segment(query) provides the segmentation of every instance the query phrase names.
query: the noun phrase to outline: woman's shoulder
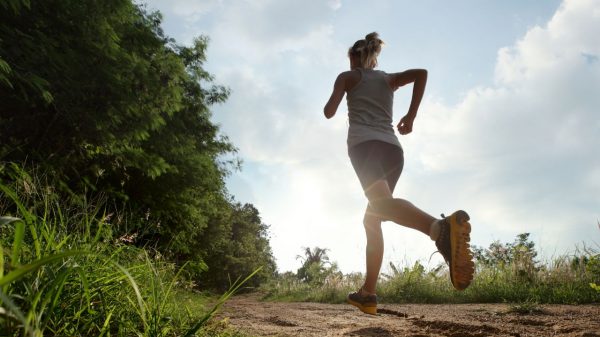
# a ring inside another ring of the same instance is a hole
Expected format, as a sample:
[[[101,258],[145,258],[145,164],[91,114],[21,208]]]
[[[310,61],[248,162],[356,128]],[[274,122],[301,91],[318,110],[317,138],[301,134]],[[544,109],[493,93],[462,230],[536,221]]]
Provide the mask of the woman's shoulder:
[[[342,72],[337,76],[340,78],[348,79],[355,78],[360,78],[361,76],[360,70],[358,69],[352,69],[354,70],[350,70]]]
[[[340,81],[340,83],[343,83],[344,90],[348,92],[354,88],[360,81],[362,77],[362,75],[360,71],[355,69],[355,70],[344,71],[338,75],[337,81]]]

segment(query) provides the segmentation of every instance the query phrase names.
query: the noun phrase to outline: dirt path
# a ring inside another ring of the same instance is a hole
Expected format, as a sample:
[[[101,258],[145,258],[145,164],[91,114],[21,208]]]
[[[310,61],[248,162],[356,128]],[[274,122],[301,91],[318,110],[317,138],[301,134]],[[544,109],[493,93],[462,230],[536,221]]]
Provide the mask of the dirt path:
[[[412,304],[406,305],[381,304],[378,316],[365,315],[350,305],[339,305],[312,303],[292,303],[260,302],[258,295],[242,295],[229,300],[223,308],[219,318],[228,317],[230,325],[240,330],[256,336],[394,336],[427,337],[431,336],[470,337],[504,336],[523,337],[567,336],[572,337],[600,337],[600,305],[571,306],[567,305],[543,305],[540,312],[528,314],[509,312],[509,304],[477,304],[443,305]]]

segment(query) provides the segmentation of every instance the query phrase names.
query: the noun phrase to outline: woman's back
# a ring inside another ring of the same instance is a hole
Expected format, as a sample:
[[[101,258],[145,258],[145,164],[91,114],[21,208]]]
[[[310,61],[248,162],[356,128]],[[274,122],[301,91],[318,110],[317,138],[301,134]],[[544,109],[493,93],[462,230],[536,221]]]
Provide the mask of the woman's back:
[[[349,122],[348,143],[348,147],[354,146],[362,142],[370,140],[379,140],[399,146],[401,145],[394,133],[394,129],[392,124],[393,118],[393,91],[388,82],[386,73],[378,70],[357,68],[360,73],[361,77],[360,81],[348,91],[347,100]]]

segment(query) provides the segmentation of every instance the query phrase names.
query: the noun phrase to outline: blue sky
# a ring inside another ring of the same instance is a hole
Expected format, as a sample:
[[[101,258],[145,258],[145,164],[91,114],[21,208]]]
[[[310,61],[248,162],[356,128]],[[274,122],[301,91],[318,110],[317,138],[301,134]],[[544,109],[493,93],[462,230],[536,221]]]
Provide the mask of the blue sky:
[[[213,107],[213,120],[238,148],[243,164],[242,172],[234,172],[228,180],[228,188],[238,201],[252,203],[259,209],[264,223],[270,225],[271,243],[280,271],[297,270],[302,247],[328,247],[330,257],[345,272],[364,270],[364,233],[361,222],[366,200],[348,160],[345,143],[347,127],[345,102],[331,121],[324,118],[321,110],[330,94],[335,76],[348,68],[346,49],[369,32],[377,31],[386,43],[379,60],[379,69],[392,72],[413,68],[429,69],[429,82],[412,134],[399,137],[405,151],[405,168],[395,193],[435,216],[465,208],[472,216],[472,243],[486,247],[495,240],[511,242],[518,233],[529,232],[544,258],[552,258],[588,246],[600,249],[600,111],[600,44],[596,43],[600,24],[600,2],[595,0],[425,1],[262,0],[150,0],[148,7],[163,12],[165,33],[181,43],[190,43],[195,36],[206,35],[211,38],[206,69],[233,91],[227,103]],[[383,265],[412,263],[418,259],[430,267],[442,261],[438,253],[429,259],[436,247],[424,235],[391,223],[384,223],[386,250]],[[410,87],[404,87],[395,94],[395,122],[406,112],[410,97]]]

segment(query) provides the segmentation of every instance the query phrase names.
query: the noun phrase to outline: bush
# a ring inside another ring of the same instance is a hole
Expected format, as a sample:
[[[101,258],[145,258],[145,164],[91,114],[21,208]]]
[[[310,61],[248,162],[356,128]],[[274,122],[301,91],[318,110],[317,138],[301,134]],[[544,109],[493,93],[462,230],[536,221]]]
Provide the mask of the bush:
[[[7,163],[16,163],[17,167],[35,168],[46,180],[58,199],[80,198],[79,203],[85,204],[101,195],[106,199],[102,209],[112,219],[110,229],[114,235],[141,247],[147,247],[179,265],[192,261],[185,272],[204,286],[224,290],[229,286],[229,281],[264,266],[253,284],[270,277],[275,268],[267,236],[267,226],[261,222],[258,212],[252,205],[236,203],[225,187],[225,177],[240,166],[235,147],[211,120],[210,107],[226,101],[230,90],[213,82],[213,76],[204,70],[208,40],[206,36],[197,37],[191,46],[181,46],[162,32],[160,12],[151,12],[130,0],[96,1],[62,0],[32,1],[0,1],[0,154],[0,168]],[[11,174],[0,174],[4,182],[12,181]],[[43,211],[44,205],[27,204]],[[129,218],[121,218],[124,209]],[[208,264],[210,272],[204,273]]]
[[[102,200],[81,205],[82,198],[59,199],[48,186],[36,184],[40,181],[23,173],[24,179],[15,181],[12,186],[0,184],[0,283],[0,330],[11,336],[40,336],[44,335],[63,336],[130,336],[134,335],[155,336],[178,336],[189,335],[203,328],[219,306],[248,279],[236,281],[211,310],[194,303],[201,303],[202,297],[194,294],[182,274],[182,269],[162,256],[134,246],[125,238],[112,236],[110,217],[105,215]],[[196,307],[190,311],[180,299],[183,293],[195,298],[190,304]],[[39,214],[29,210],[42,210]]]
[[[381,274],[377,290],[379,299],[383,302],[394,303],[499,303],[503,302],[520,303],[550,303],[569,304],[592,303],[598,301],[597,289],[600,282],[598,253],[591,250],[584,251],[575,256],[559,257],[547,264],[535,260],[537,253],[533,244],[529,239],[529,234],[519,234],[512,243],[503,244],[496,242],[485,249],[479,248],[476,257],[476,272],[472,283],[469,288],[461,292],[454,290],[449,279],[448,269],[444,263],[428,271],[418,260],[411,266],[399,266],[390,264],[388,273]],[[363,282],[364,276],[360,274],[344,275],[340,273],[320,284],[310,284],[297,279],[293,272],[280,276],[276,282],[269,283],[266,288],[268,299],[283,299],[301,301],[318,301],[338,303],[344,301],[346,294],[350,291],[356,290]]]

